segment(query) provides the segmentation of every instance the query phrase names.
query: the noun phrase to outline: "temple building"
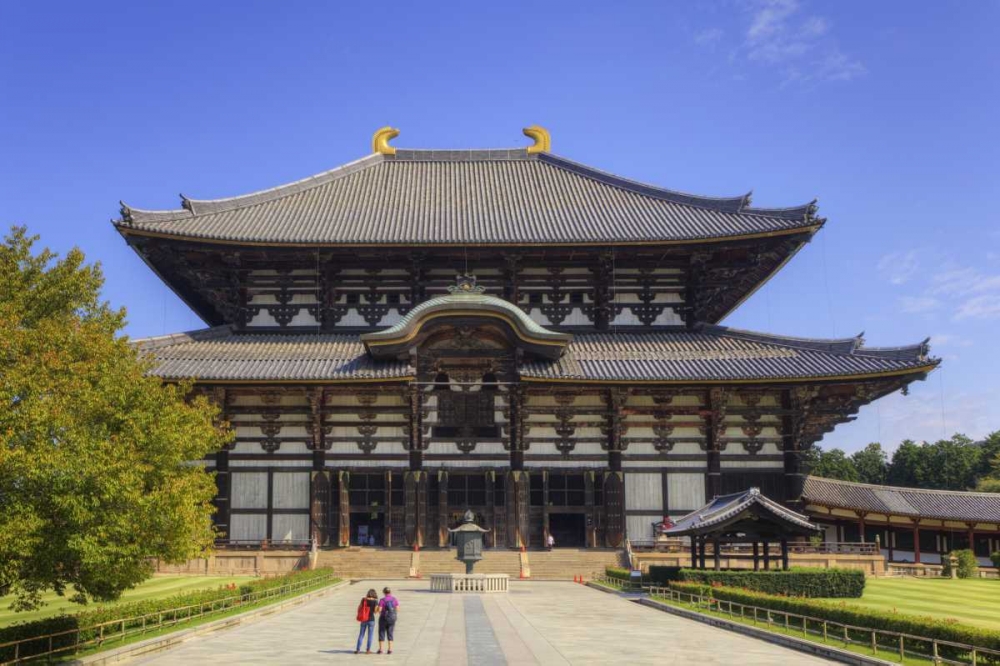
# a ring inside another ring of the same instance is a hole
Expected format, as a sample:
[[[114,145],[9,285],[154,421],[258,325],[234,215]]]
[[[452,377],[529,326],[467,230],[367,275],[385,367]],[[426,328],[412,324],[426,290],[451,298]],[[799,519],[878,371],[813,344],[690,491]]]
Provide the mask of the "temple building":
[[[795,338],[728,328],[719,324],[783,266],[824,225],[814,202],[788,208],[754,208],[748,195],[726,198],[696,196],[634,181],[552,154],[547,131],[531,126],[532,146],[497,150],[408,150],[389,144],[399,131],[384,127],[373,137],[372,154],[310,178],[242,196],[210,200],[182,198],[179,210],[149,211],[123,205],[116,228],[147,265],[208,324],[206,329],[138,341],[155,360],[155,373],[168,381],[190,378],[218,403],[237,434],[234,444],[203,462],[218,475],[217,525],[230,543],[315,541],[329,547],[366,543],[396,547],[441,547],[469,508],[493,547],[540,546],[551,533],[559,546],[622,547],[626,538],[651,538],[654,523],[688,514],[716,497],[758,488],[765,497],[804,511],[802,453],[862,406],[926,376],[937,364],[925,343],[893,348],[867,348],[860,337],[832,340]]]

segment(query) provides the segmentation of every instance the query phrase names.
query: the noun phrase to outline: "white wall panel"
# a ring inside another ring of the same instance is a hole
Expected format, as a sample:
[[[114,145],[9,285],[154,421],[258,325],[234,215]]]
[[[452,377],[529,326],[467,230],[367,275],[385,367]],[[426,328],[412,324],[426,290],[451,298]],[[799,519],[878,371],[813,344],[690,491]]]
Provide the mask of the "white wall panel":
[[[285,515],[279,514],[272,516],[272,539],[279,540],[305,540],[309,539],[309,516],[305,514],[301,515]]]
[[[230,517],[228,538],[231,540],[260,540],[267,538],[267,515],[250,515],[232,514]]]
[[[691,511],[702,507],[705,503],[705,474],[668,474],[668,505],[671,511]]]
[[[280,509],[306,509],[310,507],[309,497],[310,473],[275,473],[273,477],[272,487],[273,501],[273,507]]]
[[[639,515],[631,515],[626,517],[626,528],[629,539],[649,539],[654,537],[653,524],[658,523],[662,521],[662,512],[657,514]]]
[[[267,508],[267,472],[233,472],[231,476],[232,489],[231,494],[231,505],[233,509]]]
[[[662,476],[658,473],[630,473],[625,476],[625,486],[626,510],[648,509],[655,511],[661,511],[663,506],[662,497]]]

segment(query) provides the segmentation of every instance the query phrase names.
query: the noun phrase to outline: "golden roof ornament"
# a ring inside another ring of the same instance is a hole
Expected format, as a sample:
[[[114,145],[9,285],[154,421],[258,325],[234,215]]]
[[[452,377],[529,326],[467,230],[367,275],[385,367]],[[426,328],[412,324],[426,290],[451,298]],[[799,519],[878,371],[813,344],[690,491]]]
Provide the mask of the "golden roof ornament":
[[[372,141],[372,149],[373,153],[388,155],[395,155],[396,151],[394,147],[390,146],[388,142],[396,137],[400,134],[400,130],[386,126],[379,129],[373,134]]]
[[[448,287],[448,291],[453,294],[480,294],[485,292],[485,287],[477,285],[477,281],[475,276],[470,274],[462,274],[456,276],[456,284]]]
[[[551,152],[551,137],[549,131],[538,125],[533,125],[523,129],[523,134],[528,137],[533,139],[535,143],[527,148],[527,152],[530,154],[544,152]]]

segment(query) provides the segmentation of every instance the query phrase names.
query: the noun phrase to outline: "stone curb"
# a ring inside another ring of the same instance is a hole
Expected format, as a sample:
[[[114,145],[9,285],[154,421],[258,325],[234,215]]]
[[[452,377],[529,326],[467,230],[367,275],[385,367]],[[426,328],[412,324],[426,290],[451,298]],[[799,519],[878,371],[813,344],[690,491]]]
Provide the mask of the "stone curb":
[[[117,663],[143,655],[169,649],[201,635],[249,623],[273,614],[285,611],[317,598],[322,597],[352,584],[348,579],[333,585],[277,603],[197,626],[141,641],[110,650],[67,662],[68,664],[94,666]]]
[[[773,632],[680,608],[661,603],[648,598],[641,598],[637,603],[665,612],[759,639],[770,643],[833,660],[838,662],[860,666],[889,666],[898,663],[858,654],[845,650]]]

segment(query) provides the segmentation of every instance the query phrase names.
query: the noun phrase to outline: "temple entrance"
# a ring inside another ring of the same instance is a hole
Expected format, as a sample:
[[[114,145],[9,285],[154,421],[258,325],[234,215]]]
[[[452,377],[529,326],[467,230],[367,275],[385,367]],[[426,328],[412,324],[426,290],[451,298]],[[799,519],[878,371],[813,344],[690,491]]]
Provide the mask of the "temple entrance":
[[[549,513],[549,530],[555,540],[556,547],[570,547],[581,548],[586,546],[586,516],[581,513]]]
[[[352,512],[350,516],[351,526],[351,544],[363,546],[385,546],[385,526],[384,513],[362,513]]]

